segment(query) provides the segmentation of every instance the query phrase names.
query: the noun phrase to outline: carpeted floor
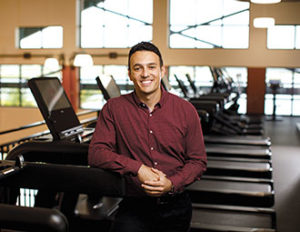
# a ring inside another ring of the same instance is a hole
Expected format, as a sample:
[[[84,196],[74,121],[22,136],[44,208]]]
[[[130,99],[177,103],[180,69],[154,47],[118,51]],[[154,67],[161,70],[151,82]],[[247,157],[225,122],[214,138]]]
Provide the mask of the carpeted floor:
[[[265,131],[265,135],[271,137],[272,144],[271,148],[272,150],[273,172],[275,195],[275,208],[277,216],[277,226],[278,232],[300,232],[300,133],[297,129],[296,124],[300,122],[300,118],[298,117],[290,118],[292,117],[283,117],[281,121],[264,121]]]

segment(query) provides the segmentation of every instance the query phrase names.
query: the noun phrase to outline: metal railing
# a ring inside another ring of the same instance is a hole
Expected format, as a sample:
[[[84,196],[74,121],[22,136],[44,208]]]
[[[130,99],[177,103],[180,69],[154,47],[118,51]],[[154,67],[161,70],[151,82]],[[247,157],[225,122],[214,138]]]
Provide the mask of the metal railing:
[[[48,130],[41,132],[24,137],[20,139],[11,141],[6,143],[0,144],[0,158],[1,160],[5,159],[5,158],[9,151],[19,144],[39,138],[50,134],[50,133],[51,132]],[[29,207],[33,207],[35,202],[35,195],[37,194],[37,190],[33,189],[25,189],[21,188],[20,190],[20,194],[17,199],[17,205]],[[22,131],[27,129],[36,127],[41,126],[46,124],[45,121],[41,121],[33,123],[27,125],[7,130],[3,131],[0,132],[0,136],[1,135],[12,133],[19,131]],[[86,119],[80,120],[80,123],[84,126],[97,121],[97,116],[95,117],[91,117]],[[99,113],[99,110],[86,110],[88,111],[83,111],[78,113],[77,115],[78,117],[94,113]]]
[[[20,139],[14,140],[1,144],[0,145],[0,160],[3,160],[11,149],[13,149],[16,145],[36,139],[44,136],[50,134],[50,130],[48,130],[41,132],[37,133],[24,137]],[[47,123],[44,121],[39,121],[27,125],[2,131],[0,131],[0,135],[5,135],[16,132],[22,131],[44,125]],[[78,117],[94,113],[98,113],[100,111],[98,110],[88,110],[77,113]],[[97,117],[94,117],[86,119],[80,121],[82,125],[86,125],[93,122],[97,120]]]

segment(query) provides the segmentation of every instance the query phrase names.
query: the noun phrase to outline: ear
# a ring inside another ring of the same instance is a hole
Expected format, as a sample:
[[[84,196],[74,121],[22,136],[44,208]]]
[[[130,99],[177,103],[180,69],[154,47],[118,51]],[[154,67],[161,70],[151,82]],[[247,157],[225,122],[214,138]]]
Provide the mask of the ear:
[[[161,73],[160,78],[161,80],[163,76],[164,78],[166,71],[165,66],[162,66],[161,69]]]
[[[131,72],[129,68],[128,71],[128,76],[131,81],[132,81],[131,74]]]

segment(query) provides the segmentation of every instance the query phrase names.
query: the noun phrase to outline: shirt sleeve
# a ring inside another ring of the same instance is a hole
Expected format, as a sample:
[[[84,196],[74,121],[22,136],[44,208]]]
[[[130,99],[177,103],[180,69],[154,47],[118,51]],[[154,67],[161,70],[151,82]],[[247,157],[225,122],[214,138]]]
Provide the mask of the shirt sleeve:
[[[207,157],[205,148],[203,135],[200,121],[200,117],[194,108],[192,108],[187,116],[187,120],[186,145],[185,164],[173,175],[168,178],[172,181],[174,187],[174,191],[181,191],[187,186],[193,183],[194,181],[199,180],[202,175],[206,170],[207,164]]]
[[[125,174],[129,174],[136,175],[142,163],[127,156],[117,153],[117,150],[115,124],[110,108],[109,100],[101,110],[92,139],[89,146],[88,159],[89,166],[96,167],[105,169],[120,173],[121,175]]]

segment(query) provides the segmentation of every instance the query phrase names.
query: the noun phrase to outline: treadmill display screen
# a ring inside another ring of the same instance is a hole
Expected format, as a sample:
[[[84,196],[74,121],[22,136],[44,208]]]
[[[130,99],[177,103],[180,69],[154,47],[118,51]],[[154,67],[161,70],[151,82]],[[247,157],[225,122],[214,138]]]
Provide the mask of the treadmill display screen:
[[[28,85],[36,101],[39,108],[50,131],[52,135],[55,140],[59,140],[71,137],[82,132],[83,128],[63,88],[59,79],[51,77],[43,77],[39,78],[33,78],[28,81]]]
[[[36,84],[40,91],[42,97],[48,109],[48,113],[54,110],[57,110],[71,107],[71,106],[65,94],[64,95],[64,90],[60,83],[56,81],[46,81],[40,80],[42,81],[36,81]]]

